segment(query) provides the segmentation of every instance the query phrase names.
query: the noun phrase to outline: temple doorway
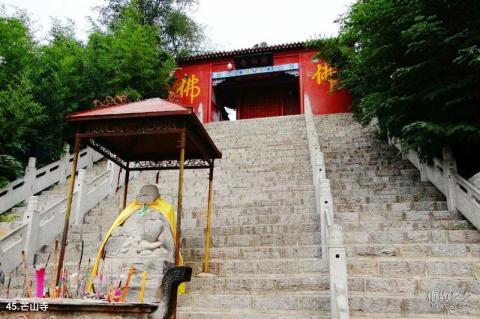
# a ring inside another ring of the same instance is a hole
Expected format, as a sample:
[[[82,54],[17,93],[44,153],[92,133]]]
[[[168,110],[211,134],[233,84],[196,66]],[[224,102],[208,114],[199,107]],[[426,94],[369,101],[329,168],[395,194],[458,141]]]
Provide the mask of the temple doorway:
[[[229,114],[229,116],[223,116],[224,120],[236,120],[278,116],[300,114],[299,78],[296,74],[292,74],[285,72],[275,72],[266,74],[228,78],[218,83],[214,84],[213,95],[213,103],[224,115]],[[235,118],[232,117],[233,112],[227,112],[226,109],[231,109],[235,110]]]

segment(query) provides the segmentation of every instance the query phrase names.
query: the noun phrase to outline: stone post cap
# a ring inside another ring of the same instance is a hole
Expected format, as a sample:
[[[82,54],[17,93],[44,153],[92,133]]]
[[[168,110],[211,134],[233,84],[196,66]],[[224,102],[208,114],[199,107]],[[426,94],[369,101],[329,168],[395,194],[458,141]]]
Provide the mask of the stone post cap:
[[[30,168],[34,168],[36,165],[36,158],[34,157],[29,157],[28,162],[28,167]]]

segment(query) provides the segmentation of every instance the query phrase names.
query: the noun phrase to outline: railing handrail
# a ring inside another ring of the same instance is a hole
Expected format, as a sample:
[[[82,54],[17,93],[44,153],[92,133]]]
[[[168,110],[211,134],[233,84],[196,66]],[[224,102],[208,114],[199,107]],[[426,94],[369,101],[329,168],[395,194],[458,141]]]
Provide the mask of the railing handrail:
[[[467,180],[457,173],[454,173],[454,177],[455,177],[457,183],[464,187],[466,189],[466,193],[472,193],[472,195],[476,196],[480,201],[480,189],[476,188],[476,186],[471,183]]]
[[[26,250],[28,258],[33,258],[34,254],[43,246],[50,243],[55,237],[61,233],[63,224],[67,198],[66,194],[40,211],[38,209],[38,200],[36,196],[32,196],[29,202],[27,209],[24,213],[23,224],[10,232],[0,239],[0,259],[2,263],[1,269],[6,273],[10,272],[20,265],[21,259],[16,257],[12,259],[8,256],[20,256],[22,250]],[[110,161],[106,168],[88,182],[86,180],[86,171],[83,169],[79,171],[77,181],[74,192],[74,204],[70,223],[81,224],[85,213],[94,207],[101,201],[108,196],[114,194],[117,187],[118,174],[120,174],[119,169]],[[18,236],[19,232],[23,232],[19,239],[11,241]],[[123,184],[125,178],[120,178],[120,183]],[[96,159],[93,155],[89,160]],[[135,174],[131,174],[131,178],[135,177]],[[94,193],[94,197],[89,195]]]
[[[409,150],[404,156],[419,170],[422,181],[430,181],[446,198],[449,211],[458,211],[464,215],[476,228],[480,230],[480,189],[458,174],[456,170],[456,162],[450,150],[444,149],[442,159],[436,157],[432,159],[432,165],[426,162],[422,162],[415,150]],[[389,144],[393,145],[402,153],[402,147],[400,141],[395,138],[389,138]]]
[[[67,177],[70,173],[72,159],[74,154],[70,154],[68,144],[64,148],[64,153],[60,159],[37,169],[35,165],[37,160],[33,157],[29,159],[24,176],[18,178],[0,189],[0,214],[9,210],[13,207],[29,199],[31,195],[40,192],[57,183],[61,183],[65,182]],[[91,167],[96,162],[103,158],[101,154],[88,147],[81,150],[79,163],[77,170],[87,167]]]
[[[329,266],[330,284],[331,319],[349,319],[348,294],[348,289],[346,265],[346,251],[343,242],[343,234],[340,226],[335,224],[333,210],[330,183],[325,174],[325,165],[323,153],[321,152],[310,103],[309,97],[306,93],[304,97],[305,111],[305,117],[309,150],[313,176],[313,181],[315,189],[315,209],[321,220],[321,232],[322,260]]]

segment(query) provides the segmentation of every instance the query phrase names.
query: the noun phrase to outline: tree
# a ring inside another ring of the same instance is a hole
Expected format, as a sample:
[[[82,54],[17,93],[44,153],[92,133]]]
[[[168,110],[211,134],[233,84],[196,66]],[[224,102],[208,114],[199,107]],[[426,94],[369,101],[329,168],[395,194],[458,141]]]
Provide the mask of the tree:
[[[9,17],[1,13],[0,18],[0,187],[8,180],[14,179],[21,171],[21,161],[26,160],[31,143],[31,139],[37,135],[36,127],[45,120],[42,106],[34,101],[32,94],[32,85],[29,78],[36,53],[35,44],[31,36],[26,22],[19,17]]]
[[[197,52],[201,49],[203,42],[205,38],[202,26],[195,22],[187,13],[196,3],[196,0],[108,0],[107,4],[99,9],[101,17],[100,22],[104,25],[112,27],[122,20],[122,16],[127,8],[132,7],[139,13],[138,20],[142,25],[157,26],[157,35],[160,44],[163,49],[175,56],[180,56]]]
[[[75,39],[73,22],[69,21],[66,25],[57,20],[54,20],[50,33],[50,39],[49,43],[39,48],[34,72],[32,72],[33,94],[35,101],[45,106],[44,113],[47,119],[39,129],[39,133],[34,147],[29,150],[37,156],[39,162],[49,162],[58,158],[63,149],[62,145],[71,135],[69,128],[64,121],[65,114],[77,110],[82,105],[90,105],[91,101],[86,95],[84,87],[87,80],[84,76],[85,65],[84,58],[84,48],[81,42]]]
[[[74,38],[74,23],[54,21],[47,44],[39,44],[32,40],[27,22],[24,17],[10,17],[0,14],[0,185],[17,177],[29,156],[35,156],[39,165],[56,160],[62,151],[64,141],[71,141],[73,135],[70,128],[64,121],[64,117],[67,113],[92,107],[94,99],[104,100],[106,96],[126,94],[132,99],[156,97],[166,97],[171,72],[175,69],[175,62],[172,56],[163,49],[158,36],[160,27],[142,23],[143,18],[135,5],[128,5],[122,9],[122,14],[106,31],[96,30],[91,33],[86,45]]]
[[[353,97],[355,116],[362,124],[367,124],[374,118],[378,119],[382,132],[401,139],[407,149],[416,148],[425,159],[439,155],[443,146],[452,147],[458,152],[471,146],[480,144],[480,89],[480,2],[472,0],[364,0],[353,4],[348,13],[340,19],[341,31],[338,38],[318,41],[320,55],[339,68],[340,85],[348,90]]]
[[[175,68],[175,63],[172,57],[160,48],[157,37],[158,31],[157,26],[144,25],[139,22],[141,16],[135,6],[125,7],[123,14],[111,28],[106,32],[97,31],[91,34],[86,50],[86,77],[90,79],[88,89],[92,98],[100,98],[125,92],[133,96],[146,98],[155,97],[165,97],[167,93],[168,82],[170,78],[170,72]]]

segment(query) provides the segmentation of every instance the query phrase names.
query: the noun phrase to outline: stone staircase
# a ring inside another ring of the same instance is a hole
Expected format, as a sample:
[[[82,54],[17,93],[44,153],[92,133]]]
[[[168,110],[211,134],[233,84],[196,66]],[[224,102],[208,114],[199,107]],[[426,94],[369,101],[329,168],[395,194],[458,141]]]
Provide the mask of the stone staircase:
[[[314,191],[304,116],[291,116],[206,124],[206,128],[223,154],[223,159],[215,161],[213,222],[209,266],[212,277],[196,276],[202,271],[206,221],[208,170],[187,170],[185,174],[185,190],[182,229],[182,252],[185,262],[194,269],[194,276],[187,286],[187,294],[179,296],[178,318],[262,318],[305,319],[330,318],[329,267],[321,260],[320,217],[315,214]],[[480,318],[480,234],[462,215],[447,212],[445,198],[429,183],[420,181],[418,171],[406,161],[398,158],[396,150],[377,138],[373,128],[361,128],[352,118],[351,114],[315,116],[321,150],[325,156],[327,175],[331,182],[335,212],[335,222],[342,224],[347,250],[350,315],[354,318]],[[72,225],[69,235],[65,265],[74,272],[79,259],[81,242],[85,243],[82,271],[86,271],[89,259],[93,260],[101,240],[120,210],[122,190],[107,198],[85,215],[83,225]],[[159,188],[162,197],[176,206],[178,171],[161,171],[159,178]],[[443,313],[442,303],[434,300],[440,307],[433,309],[428,294],[436,291],[451,293],[467,292],[471,294],[465,301],[450,302],[451,308],[448,315]],[[129,184],[129,201],[133,200],[142,185],[155,182],[156,173],[143,172]],[[46,246],[38,253],[37,262],[45,259],[54,250],[52,244]],[[60,184],[57,189],[40,194],[41,202],[64,190]],[[22,278],[20,269],[13,284],[18,289],[11,294],[21,294]],[[137,295],[140,277],[132,282],[132,295]]]
[[[187,294],[179,296],[178,318],[328,318],[330,306],[328,268],[320,259],[321,254],[319,228],[319,217],[315,215],[314,195],[304,116],[282,117],[206,124],[207,129],[223,154],[223,159],[216,162],[215,171],[213,220],[210,256],[210,272],[214,277],[194,277],[187,287]],[[204,251],[207,200],[208,170],[186,170],[185,177],[184,211],[182,225],[182,253],[187,264],[193,268],[195,276],[202,271]],[[76,269],[80,254],[81,239],[85,244],[82,270],[86,270],[89,258],[93,261],[100,241],[120,210],[120,192],[114,196],[109,197],[85,215],[84,224],[71,227],[66,254],[66,268]],[[178,171],[162,171],[160,175],[159,188],[162,197],[176,206]],[[147,183],[154,183],[156,173],[144,172],[129,184],[129,200],[133,200],[140,187]],[[44,260],[53,250],[53,244],[45,246],[37,257],[37,261]],[[137,293],[138,283],[133,282],[132,291]],[[22,277],[18,274],[17,287],[21,286]]]
[[[330,303],[328,292],[328,268],[320,261],[319,218],[315,216],[313,188],[304,116],[283,117],[208,124],[207,129],[223,153],[223,159],[216,163],[215,174],[215,197],[210,270],[216,277],[195,277],[187,287],[187,294],[179,297],[179,318],[328,318]],[[204,229],[206,221],[207,172],[200,178],[196,177],[186,181],[187,194],[183,227],[183,253],[187,262],[198,274],[201,270],[204,252]],[[174,194],[176,189],[164,189],[165,184],[161,183],[161,194]]]
[[[325,157],[326,173],[331,182],[336,222],[341,224],[344,232],[347,257],[350,313],[351,317],[378,318],[403,317],[434,318],[447,317],[443,306],[447,305],[449,318],[480,318],[480,233],[461,214],[449,212],[444,197],[428,182],[421,182],[418,171],[407,161],[399,159],[396,149],[377,138],[375,128],[363,128],[354,121],[351,114],[336,114],[316,117],[316,125],[321,147]],[[449,303],[441,300],[440,293],[449,298]]]

